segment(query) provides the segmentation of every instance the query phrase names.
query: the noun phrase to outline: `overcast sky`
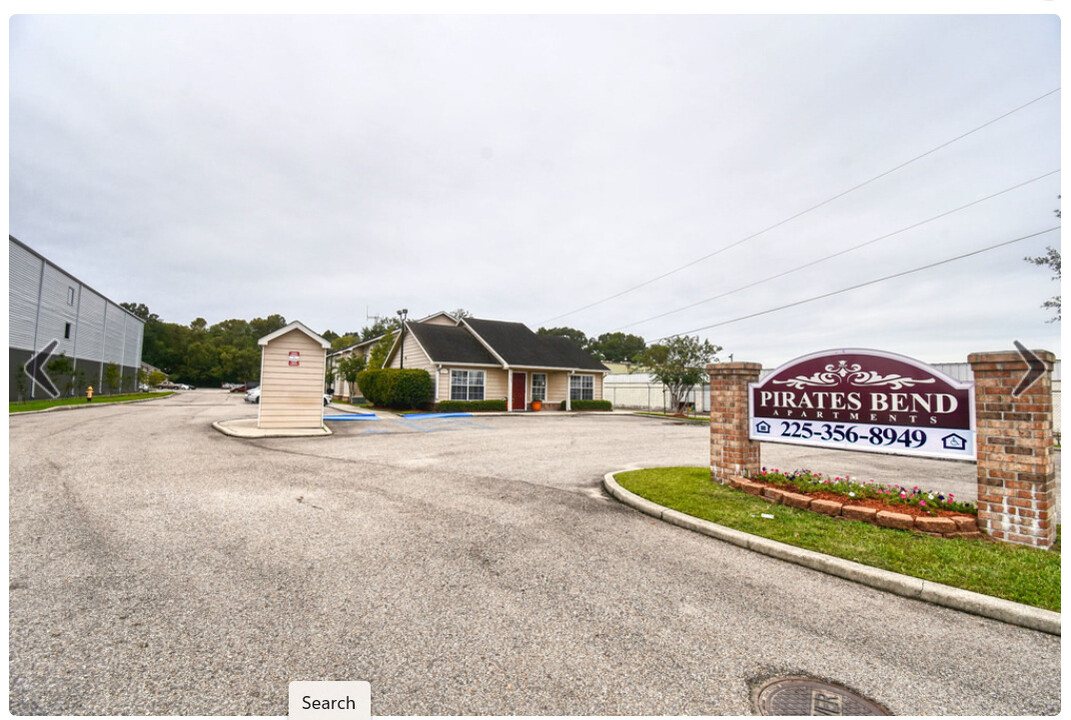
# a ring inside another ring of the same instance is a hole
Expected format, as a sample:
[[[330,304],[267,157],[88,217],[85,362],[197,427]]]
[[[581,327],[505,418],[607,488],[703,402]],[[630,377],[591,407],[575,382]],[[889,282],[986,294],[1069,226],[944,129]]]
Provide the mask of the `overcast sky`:
[[[1055,15],[788,15],[212,16],[22,15],[10,19],[10,233],[113,300],[139,302],[169,322],[282,315],[321,332],[355,330],[405,307],[411,318],[460,307],[482,318],[578,328],[591,336],[619,330],[654,340],[677,333],[696,334],[724,347],[721,357],[775,364],[824,348],[863,347],[902,353],[927,361],[963,361],[972,350],[1011,350],[1014,341],[1059,352],[1060,327],[1040,305],[1060,289],[1048,270],[1022,261],[1060,243],[1058,230],[947,264],[750,319],[734,320],[1055,228],[1060,191],[1060,21]],[[873,240],[869,245],[768,282],[763,280]],[[958,212],[953,210],[1024,183],[1029,183]]]

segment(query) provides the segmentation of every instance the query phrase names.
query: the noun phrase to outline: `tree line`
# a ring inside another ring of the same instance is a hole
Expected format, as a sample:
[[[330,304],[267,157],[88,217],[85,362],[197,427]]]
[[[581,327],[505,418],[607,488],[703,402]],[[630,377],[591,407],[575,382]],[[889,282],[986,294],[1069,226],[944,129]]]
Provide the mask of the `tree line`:
[[[203,318],[197,318],[187,325],[165,321],[142,303],[120,303],[123,307],[144,321],[142,361],[159,369],[173,381],[199,386],[218,386],[223,383],[259,381],[261,350],[258,344],[260,338],[286,326],[287,320],[280,313],[251,319],[228,319],[211,325]],[[332,343],[331,353],[358,343],[387,334],[399,325],[396,319],[379,320],[361,330],[340,333],[327,330],[320,335]]]
[[[188,325],[166,322],[141,303],[121,303],[122,307],[144,320],[142,361],[161,370],[172,380],[202,386],[218,386],[225,382],[244,382],[259,379],[261,352],[257,342],[260,338],[285,326],[287,322],[282,315],[274,314],[252,320],[230,319],[209,326],[204,318],[197,318]]]
[[[209,326],[204,318],[197,318],[188,325],[166,322],[141,303],[122,303],[123,307],[145,321],[142,361],[165,372],[171,380],[201,386],[216,386],[228,382],[259,381],[261,352],[259,339],[285,326],[288,322],[281,314],[274,314],[249,320],[229,319]],[[721,347],[695,337],[679,336],[649,346],[642,336],[617,332],[588,337],[582,330],[569,327],[540,328],[536,333],[566,337],[601,361],[630,363],[649,371],[668,387],[675,399],[682,398],[687,389],[704,381],[706,363],[715,361]],[[353,361],[354,368],[340,366],[336,368],[345,376],[367,368],[380,368],[400,323],[399,318],[381,318],[361,329],[339,333],[328,329],[320,334],[331,343],[331,353],[377,338],[381,338],[368,357]],[[460,308],[454,313],[462,318],[470,315]]]

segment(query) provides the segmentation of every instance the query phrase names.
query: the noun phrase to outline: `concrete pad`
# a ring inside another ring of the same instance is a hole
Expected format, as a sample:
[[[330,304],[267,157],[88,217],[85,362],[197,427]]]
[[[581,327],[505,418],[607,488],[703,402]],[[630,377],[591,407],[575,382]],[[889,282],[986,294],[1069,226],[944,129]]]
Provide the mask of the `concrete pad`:
[[[303,437],[313,437],[328,436],[333,434],[331,430],[323,425],[318,429],[307,429],[303,428],[287,429],[283,428],[275,429],[263,429],[258,427],[258,422],[256,418],[244,418],[240,419],[213,422],[212,427],[223,434],[230,436],[249,439],[262,438]]]

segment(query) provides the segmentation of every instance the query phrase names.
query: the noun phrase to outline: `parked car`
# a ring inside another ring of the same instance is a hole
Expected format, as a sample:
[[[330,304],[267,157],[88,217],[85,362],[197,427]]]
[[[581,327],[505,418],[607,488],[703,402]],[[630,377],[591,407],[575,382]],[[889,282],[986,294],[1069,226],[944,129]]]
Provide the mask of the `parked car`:
[[[261,394],[259,386],[248,391],[245,396],[245,401],[256,404],[259,403]],[[334,397],[330,394],[325,393],[323,396],[323,402],[324,406],[328,406]]]

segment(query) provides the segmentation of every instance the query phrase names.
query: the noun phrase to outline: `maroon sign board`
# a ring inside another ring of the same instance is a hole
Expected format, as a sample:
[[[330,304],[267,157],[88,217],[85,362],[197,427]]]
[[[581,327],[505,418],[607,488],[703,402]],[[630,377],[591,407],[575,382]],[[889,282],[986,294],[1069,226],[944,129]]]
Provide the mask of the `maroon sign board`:
[[[972,382],[961,382],[909,357],[874,350],[844,349],[811,354],[788,362],[757,383],[749,383],[749,439],[754,440],[929,457],[974,460],[976,447],[974,391]]]

